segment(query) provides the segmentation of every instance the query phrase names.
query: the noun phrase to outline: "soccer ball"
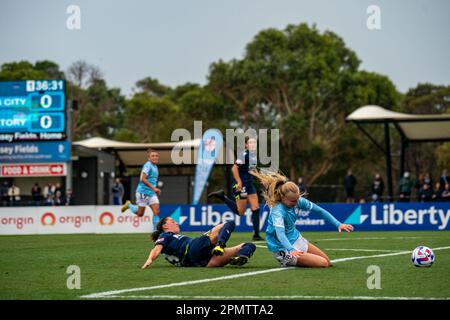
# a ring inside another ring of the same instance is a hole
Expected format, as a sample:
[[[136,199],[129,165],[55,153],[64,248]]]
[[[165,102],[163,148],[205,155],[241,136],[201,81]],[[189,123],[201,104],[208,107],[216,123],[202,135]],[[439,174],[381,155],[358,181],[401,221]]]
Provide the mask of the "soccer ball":
[[[425,246],[417,246],[412,253],[412,263],[417,267],[431,267],[435,259],[435,256],[433,251],[429,248]]]

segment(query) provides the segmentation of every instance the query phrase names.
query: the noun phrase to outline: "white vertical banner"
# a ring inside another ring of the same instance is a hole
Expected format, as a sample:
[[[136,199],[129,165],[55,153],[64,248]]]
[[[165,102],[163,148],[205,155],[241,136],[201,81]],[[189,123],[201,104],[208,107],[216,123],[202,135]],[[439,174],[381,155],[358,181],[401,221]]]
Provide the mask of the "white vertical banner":
[[[223,141],[223,137],[220,131],[216,129],[208,129],[203,135],[198,152],[197,159],[195,178],[194,183],[194,190],[193,194],[192,203],[194,205],[198,204],[216,159],[222,147]]]

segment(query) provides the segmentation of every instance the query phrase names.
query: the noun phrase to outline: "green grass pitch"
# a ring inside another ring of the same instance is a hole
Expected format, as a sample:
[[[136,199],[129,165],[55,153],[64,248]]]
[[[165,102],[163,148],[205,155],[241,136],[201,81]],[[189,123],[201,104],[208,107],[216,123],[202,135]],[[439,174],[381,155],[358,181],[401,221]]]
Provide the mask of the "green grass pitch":
[[[228,266],[221,268],[180,268],[172,266],[161,257],[147,270],[140,270],[152,246],[148,235],[142,234],[0,236],[0,299],[90,299],[81,296],[118,290],[125,291],[103,295],[100,299],[253,299],[299,299],[438,298],[450,299],[450,231],[419,231],[415,232],[355,232],[350,234],[333,232],[304,232],[303,236],[326,252],[332,260],[337,260],[331,269],[308,269],[300,268],[255,274],[265,270],[281,268],[265,247],[264,242],[257,242],[258,248],[248,264],[240,267]],[[410,252],[418,245],[424,245],[434,248],[443,248],[435,251],[436,260],[432,268],[417,268],[412,265]],[[68,290],[67,285],[69,265],[78,265],[81,272],[81,289]],[[381,289],[368,289],[367,282],[371,274],[366,271],[371,264],[380,267]],[[250,233],[233,233],[229,246],[251,240]],[[211,281],[213,279],[245,273],[243,277]],[[357,259],[343,261],[339,258],[362,257]],[[126,291],[134,288],[148,288],[144,290]],[[192,237],[200,233],[186,233]],[[210,279],[202,282],[196,280]]]

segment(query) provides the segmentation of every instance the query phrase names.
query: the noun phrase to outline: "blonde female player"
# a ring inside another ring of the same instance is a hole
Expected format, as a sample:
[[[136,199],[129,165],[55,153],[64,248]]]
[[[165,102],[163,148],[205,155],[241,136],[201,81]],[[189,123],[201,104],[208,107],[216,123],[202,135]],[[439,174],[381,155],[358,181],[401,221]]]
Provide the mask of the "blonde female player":
[[[300,210],[319,214],[330,223],[336,226],[339,232],[343,230],[348,232],[353,231],[353,226],[348,224],[342,224],[327,211],[301,196],[299,188],[295,183],[288,181],[286,177],[280,174],[268,171],[264,172],[255,170],[250,173],[260,180],[262,184],[266,189],[263,194],[266,201],[271,209],[268,220],[268,226],[266,232],[266,238],[268,249],[279,262],[283,266],[316,267],[331,267],[331,262],[327,255],[320,249],[306,240],[296,228],[295,223],[299,215]]]

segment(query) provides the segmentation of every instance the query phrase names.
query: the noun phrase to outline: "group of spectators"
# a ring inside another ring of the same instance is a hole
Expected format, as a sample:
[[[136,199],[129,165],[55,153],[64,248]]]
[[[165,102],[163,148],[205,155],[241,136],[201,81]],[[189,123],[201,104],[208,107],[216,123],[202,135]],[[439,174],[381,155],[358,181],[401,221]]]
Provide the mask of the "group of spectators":
[[[434,182],[429,173],[420,174],[416,181],[412,178],[409,172],[405,172],[399,182],[398,197],[398,201],[403,202],[416,201],[420,202],[439,201],[450,201],[450,178],[448,175],[447,170],[443,170],[442,174],[437,181]],[[376,173],[373,179],[371,189],[371,202],[383,201],[385,186],[384,182],[380,174]],[[357,183],[357,179],[352,173],[351,169],[349,169],[344,179],[344,188],[346,192],[346,202],[351,203],[355,202],[355,188]],[[416,199],[412,195],[414,187],[416,190]],[[359,198],[359,202],[366,202],[364,197]]]
[[[420,202],[441,201],[450,201],[450,178],[448,175],[447,170],[443,170],[442,175],[434,182],[429,173],[420,174],[417,180],[415,181],[411,178],[409,172],[405,172],[399,184],[399,191],[400,197],[399,201],[407,202],[413,200],[412,193],[414,187],[416,190],[416,200]]]
[[[53,184],[49,183],[42,188],[37,181],[31,189],[31,201],[33,206],[61,206],[74,205],[74,197],[71,189],[63,190],[60,183]],[[13,183],[8,183],[8,181],[4,181],[0,188],[1,206],[16,206],[27,205],[31,204],[23,200],[20,188]]]

